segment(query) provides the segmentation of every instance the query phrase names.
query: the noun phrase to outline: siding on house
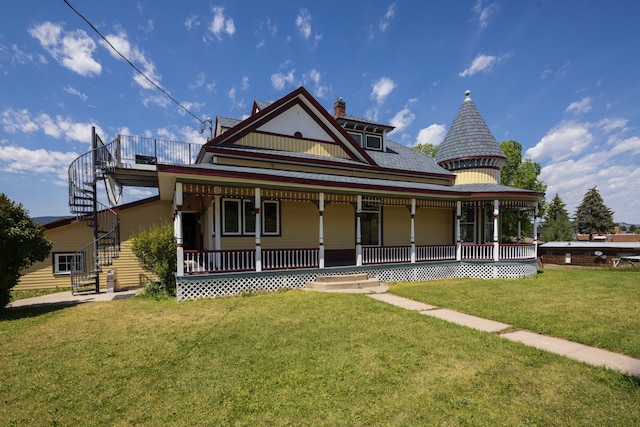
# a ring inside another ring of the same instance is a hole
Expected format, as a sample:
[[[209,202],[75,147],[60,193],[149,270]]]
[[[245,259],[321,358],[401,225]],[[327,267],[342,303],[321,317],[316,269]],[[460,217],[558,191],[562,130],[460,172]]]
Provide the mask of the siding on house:
[[[435,209],[421,208],[416,210],[415,222],[416,232],[416,245],[450,245],[455,243],[453,234],[454,224],[454,220],[453,211],[446,209]]]
[[[151,275],[139,267],[138,263],[130,248],[132,236],[153,223],[159,223],[163,221],[171,221],[172,215],[171,211],[172,207],[170,202],[157,200],[119,210],[119,214],[121,225],[121,251],[118,258],[114,259],[113,265],[104,267],[100,277],[101,287],[106,286],[107,274],[108,270],[116,270],[119,286],[125,288],[138,286],[141,274]],[[75,221],[69,224],[45,230],[45,237],[53,243],[52,254],[61,252],[70,253],[76,252],[93,240],[92,229],[83,221]],[[13,290],[40,289],[70,288],[70,279],[69,274],[53,275],[53,259],[51,254],[45,261],[37,263],[25,270],[19,282]]]
[[[501,171],[496,169],[472,169],[456,171],[456,178],[455,185],[468,184],[496,184],[500,183]]]
[[[355,248],[355,211],[353,206],[349,204],[331,203],[325,207],[324,218],[324,245],[327,250],[344,249],[351,249]]]
[[[382,243],[386,246],[406,246],[410,244],[411,217],[409,209],[405,207],[384,207],[382,211],[382,232],[383,238]]]

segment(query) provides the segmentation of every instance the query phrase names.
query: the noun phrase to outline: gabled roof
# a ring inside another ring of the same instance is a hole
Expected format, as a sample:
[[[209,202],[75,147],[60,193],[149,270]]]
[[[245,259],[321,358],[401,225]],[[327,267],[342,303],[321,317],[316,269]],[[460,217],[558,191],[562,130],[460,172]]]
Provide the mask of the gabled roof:
[[[452,162],[463,160],[492,158],[495,162],[490,162],[488,166],[503,167],[506,157],[492,133],[470,97],[470,91],[467,91],[465,100],[460,108],[435,157],[436,162],[449,170],[456,169]]]
[[[267,105],[260,103],[254,102],[252,115],[236,124],[232,128],[209,141],[204,145],[196,161],[197,163],[208,162],[211,157],[211,149],[216,148],[231,147],[249,133],[261,131],[261,128],[269,128],[270,123],[276,123],[278,119],[284,118],[287,113],[294,111],[305,116],[307,123],[312,122],[317,129],[327,138],[329,143],[334,144],[342,148],[351,159],[374,166],[377,164],[364,149],[358,145],[342,127],[338,125],[331,115],[316,101],[304,87],[300,87],[282,98]],[[287,129],[291,134],[286,136],[295,137],[294,129]]]

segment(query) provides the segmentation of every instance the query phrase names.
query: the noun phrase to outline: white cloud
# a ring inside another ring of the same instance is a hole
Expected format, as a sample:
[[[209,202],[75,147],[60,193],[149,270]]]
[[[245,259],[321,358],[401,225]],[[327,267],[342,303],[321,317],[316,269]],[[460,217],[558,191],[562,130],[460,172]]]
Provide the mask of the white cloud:
[[[5,131],[12,134],[20,133],[27,134],[39,131],[56,139],[63,137],[67,140],[81,142],[91,144],[91,127],[96,125],[96,132],[104,136],[105,134],[101,128],[94,123],[88,122],[75,122],[70,118],[59,115],[52,117],[44,113],[31,117],[31,113],[27,109],[17,110],[9,108],[2,112],[2,124]]]
[[[249,77],[247,76],[243,76],[242,81],[242,90],[247,90],[249,87]]]
[[[387,9],[383,17],[380,21],[379,23],[379,27],[382,32],[385,32],[389,25],[392,18],[394,17],[396,9],[396,5],[397,4],[393,3]]]
[[[471,76],[480,72],[490,72],[494,66],[503,61],[507,59],[510,56],[507,54],[500,56],[478,54],[472,62],[466,69],[459,73],[459,77],[464,77]]]
[[[49,21],[45,21],[28,29],[29,34],[38,40],[43,48],[62,66],[80,75],[87,77],[101,74],[102,66],[93,58],[93,54],[96,48],[96,43],[82,30],[77,30],[70,32],[65,32],[61,25]]]
[[[240,109],[244,109],[245,107],[244,98],[238,99],[236,93],[236,89],[237,88],[233,87],[227,93],[228,97],[231,102],[231,110]]]
[[[490,16],[499,11],[500,8],[498,4],[494,2],[490,4],[485,6],[481,0],[477,0],[472,10],[481,28],[485,29],[488,25],[488,21]]]
[[[310,14],[307,9],[301,9],[296,17],[295,22],[296,27],[299,31],[305,40],[310,40],[313,32],[311,22],[312,18]],[[314,43],[313,46],[315,47],[319,43],[322,38],[322,34],[316,34],[313,39]]]
[[[573,102],[567,107],[566,112],[572,112],[577,115],[589,112],[592,108],[592,101],[591,97],[587,96],[578,101]]]
[[[407,128],[415,119],[415,114],[408,107],[404,107],[404,108],[397,112],[390,120],[390,124],[396,128],[389,134],[391,134],[396,132],[400,132]]]
[[[0,146],[0,161],[4,164],[1,171],[12,173],[22,173],[30,175],[35,174],[54,174],[61,180],[67,181],[68,170],[69,164],[80,155],[72,151],[67,153],[42,149],[31,150],[26,148],[14,145]]]
[[[291,69],[287,74],[279,73],[272,74],[271,79],[272,85],[274,89],[279,90],[284,89],[285,85],[293,83],[295,79],[294,72],[295,74],[295,69]]]
[[[617,118],[612,119],[606,118],[599,121],[597,125],[601,128],[607,133],[609,133],[615,130],[626,130],[626,128],[628,121],[627,119]]]
[[[371,97],[376,100],[377,104],[382,104],[385,100],[388,95],[395,89],[396,85],[394,81],[387,77],[383,77],[373,83],[372,88],[372,92]]]
[[[209,30],[220,40],[224,34],[231,36],[235,33],[235,27],[233,19],[225,17],[223,7],[213,6],[212,11],[214,15],[212,20],[209,26]]]
[[[255,32],[256,36],[258,40],[256,48],[262,48],[266,43],[266,36],[275,37],[277,33],[277,27],[271,20],[268,16],[265,21],[261,21],[258,26]]]
[[[62,89],[66,92],[72,95],[74,95],[80,98],[81,100],[86,101],[89,97],[85,94],[70,86],[66,86]]]
[[[539,161],[546,158],[553,159],[556,161],[563,160],[582,153],[591,144],[593,137],[589,128],[589,124],[570,121],[563,121],[548,132],[535,146],[528,149],[525,153],[525,157],[529,158],[535,161]]]
[[[117,34],[111,34],[104,37],[113,45],[116,50],[142,70],[147,77],[156,84],[159,84],[161,77],[155,70],[155,64],[145,56],[144,52],[135,45],[130,43],[127,36],[123,31]],[[156,89],[151,83],[140,74],[134,71],[133,78],[136,83],[144,89]],[[110,48],[106,42],[102,41],[101,44],[107,49],[113,57],[121,60],[123,58]]]
[[[186,19],[184,24],[187,29],[190,30],[193,28],[197,27],[200,25],[200,21],[198,17],[199,16],[193,15]]]
[[[433,124],[429,126],[420,130],[416,139],[416,144],[431,144],[435,146],[439,145],[443,140],[446,135],[446,129],[445,125],[441,124]]]
[[[205,83],[206,79],[205,74],[204,72],[200,72],[196,77],[196,80],[192,83],[189,84],[189,87],[191,90],[196,89],[202,87]]]
[[[640,155],[640,137],[635,136],[628,138],[614,141],[610,142],[614,146],[611,151],[611,154],[615,155],[623,153],[627,153],[629,155]]]
[[[302,82],[304,86],[311,85],[311,90],[314,95],[319,98],[325,98],[330,90],[330,86],[322,82],[321,73],[315,69],[311,69],[308,73],[304,73],[302,77]]]

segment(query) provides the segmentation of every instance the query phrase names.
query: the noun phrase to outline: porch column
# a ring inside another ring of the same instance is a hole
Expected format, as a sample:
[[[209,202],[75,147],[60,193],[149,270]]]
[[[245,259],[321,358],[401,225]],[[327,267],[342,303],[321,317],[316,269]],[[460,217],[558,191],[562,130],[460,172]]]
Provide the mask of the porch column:
[[[175,276],[180,277],[184,276],[184,254],[183,241],[182,218],[182,210],[183,198],[182,183],[178,182],[176,184],[174,198],[174,236],[176,240],[177,249],[176,252],[177,267]]]
[[[519,208],[517,211],[517,243],[520,243],[521,241],[521,211]]]
[[[260,188],[255,188],[255,201],[254,205],[255,213],[255,263],[256,271],[258,272],[262,271],[261,242],[260,238],[261,234],[261,195]]]
[[[412,197],[411,202],[411,213],[410,236],[410,243],[411,247],[410,252],[411,250],[410,259],[411,263],[416,263],[416,256],[415,233],[415,225],[416,203],[416,199]]]
[[[208,239],[207,250],[213,250],[215,242],[214,241],[214,211],[215,213],[214,199],[212,199],[210,204],[207,210],[207,219]]]
[[[499,209],[499,200],[494,200],[493,215],[493,233],[494,257],[494,261],[498,261],[500,258],[499,237],[499,233],[498,224],[500,210]]]
[[[319,268],[325,268],[325,257],[324,238],[323,215],[325,207],[325,201],[323,191],[319,195],[319,205],[318,203],[319,211]]]
[[[362,196],[358,194],[357,198],[356,215],[356,266],[362,266],[362,256],[361,233],[361,224],[362,202]]]
[[[221,269],[221,255],[219,251],[221,250],[221,237],[222,233],[221,216],[222,209],[221,204],[221,195],[214,195],[214,227],[215,235],[214,242],[215,244],[214,249],[216,250],[215,257],[215,264],[214,269],[217,270]]]
[[[537,201],[536,201],[534,209],[533,229],[534,251],[534,256],[537,260],[538,237],[538,224],[539,206]]]
[[[456,209],[455,232],[456,256],[456,261],[461,261],[462,250],[461,249],[461,241],[460,222],[462,213],[461,212],[461,201],[456,201]]]

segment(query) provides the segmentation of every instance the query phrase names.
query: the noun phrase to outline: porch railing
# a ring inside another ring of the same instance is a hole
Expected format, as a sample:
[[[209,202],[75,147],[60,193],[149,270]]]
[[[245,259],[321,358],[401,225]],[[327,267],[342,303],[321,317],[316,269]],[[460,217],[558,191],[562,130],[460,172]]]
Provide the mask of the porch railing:
[[[193,274],[248,271],[256,271],[256,249],[246,250],[210,250],[204,251],[184,250],[184,274]],[[262,270],[280,270],[304,268],[319,268],[319,252],[318,248],[297,248],[293,249],[262,249]],[[388,247],[362,247],[362,257],[363,265],[411,262],[411,246],[392,246]],[[435,245],[433,246],[416,246],[416,262],[443,261],[451,261],[456,259],[456,245]],[[507,261],[532,259],[536,257],[535,244],[499,244],[499,259]],[[461,244],[461,260],[484,261],[494,261],[494,244]]]
[[[372,247],[366,246],[362,248],[362,264],[369,264],[392,263],[410,262],[411,258],[411,248],[408,246],[396,246],[378,247],[380,246]]]
[[[532,259],[536,257],[535,245],[527,244],[501,244],[499,248],[500,252],[498,257],[502,260],[511,260],[528,259]]]
[[[461,244],[461,258],[464,260],[494,260],[494,244]]]
[[[262,249],[262,256],[263,268],[266,270],[304,268],[311,268],[319,266],[319,248],[304,248],[302,249]]]
[[[437,246],[416,246],[416,261],[421,262],[426,261],[449,260],[455,260],[456,256],[456,245],[439,245]]]

